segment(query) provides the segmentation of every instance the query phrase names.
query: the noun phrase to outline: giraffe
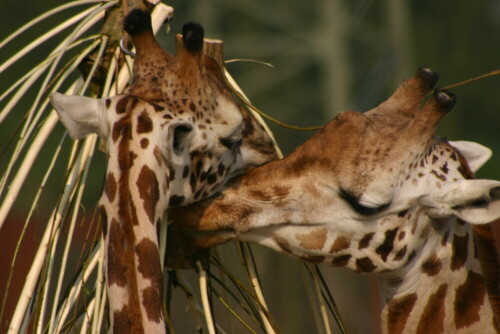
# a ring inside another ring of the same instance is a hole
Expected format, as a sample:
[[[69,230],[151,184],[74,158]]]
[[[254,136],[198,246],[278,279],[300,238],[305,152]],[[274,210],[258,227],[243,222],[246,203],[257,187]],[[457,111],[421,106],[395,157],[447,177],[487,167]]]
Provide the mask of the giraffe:
[[[52,103],[71,137],[77,140],[95,132],[106,142],[107,166],[104,189],[98,205],[102,216],[105,245],[107,289],[112,333],[165,333],[165,317],[163,313],[162,294],[163,282],[157,236],[157,229],[167,207],[190,203],[215,193],[227,179],[250,168],[277,158],[272,141],[261,125],[236,102],[224,80],[223,68],[212,58],[203,53],[204,31],[198,23],[188,23],[183,26],[182,48],[177,56],[172,56],[160,47],[152,32],[150,14],[134,8],[124,19],[124,28],[131,37],[137,51],[133,69],[133,84],[122,94],[102,99],[77,96],[66,96],[56,93],[51,96]]]
[[[220,196],[183,208],[172,208],[171,214],[180,228],[182,237],[194,247],[202,248],[212,246],[234,238],[259,244],[306,261],[347,268],[360,273],[375,273],[379,281],[382,299],[381,328],[383,333],[498,333],[500,309],[500,268],[488,224],[500,216],[500,181],[473,179],[474,172],[489,159],[492,151],[476,143],[460,141],[454,142],[434,136],[439,120],[453,108],[456,100],[454,93],[437,89],[431,94],[438,79],[437,73],[422,66],[413,77],[403,82],[389,99],[365,113],[350,111],[342,112],[287,157],[256,168],[230,182]]]

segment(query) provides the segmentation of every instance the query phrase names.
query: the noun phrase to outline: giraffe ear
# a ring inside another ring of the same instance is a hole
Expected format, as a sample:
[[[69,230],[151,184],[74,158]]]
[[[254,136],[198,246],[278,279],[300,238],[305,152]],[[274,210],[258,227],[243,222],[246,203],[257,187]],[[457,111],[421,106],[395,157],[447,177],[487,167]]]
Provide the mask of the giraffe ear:
[[[463,155],[467,162],[470,168],[474,173],[480,168],[489,160],[492,155],[492,150],[480,144],[474,142],[464,141],[449,141],[449,144],[455,148]]]
[[[65,95],[58,93],[53,93],[50,97],[51,102],[57,113],[61,122],[64,124],[71,138],[76,139],[81,139],[90,134],[95,133],[103,136],[107,135],[107,129],[102,123],[104,119],[105,113],[104,101],[98,99],[81,96],[75,96]]]
[[[485,224],[490,223],[500,218],[500,190],[497,189],[496,192],[498,192],[497,196],[497,200],[492,201],[486,203],[482,205],[466,207],[454,210],[455,215],[461,219],[472,224]]]
[[[194,135],[193,131],[193,127],[191,123],[183,121],[175,121],[168,124],[167,135],[168,155],[172,162],[177,162],[181,163],[184,161],[182,157],[184,153],[189,151],[189,147],[193,139]]]
[[[426,213],[433,218],[445,218],[454,215],[463,220],[473,224],[482,224],[489,223],[500,217],[500,181],[486,180],[474,179],[476,180],[462,180],[446,184],[436,193],[430,194],[421,198],[421,204],[426,208]]]

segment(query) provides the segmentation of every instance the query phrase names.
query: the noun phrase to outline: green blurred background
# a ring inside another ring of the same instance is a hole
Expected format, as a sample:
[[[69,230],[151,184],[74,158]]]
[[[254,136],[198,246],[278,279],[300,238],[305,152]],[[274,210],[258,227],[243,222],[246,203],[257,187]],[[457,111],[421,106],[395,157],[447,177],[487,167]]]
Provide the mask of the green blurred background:
[[[439,86],[445,86],[500,68],[500,0],[461,1],[351,0],[272,1],[258,0],[210,0],[188,1],[176,0],[167,3],[175,8],[174,19],[170,24],[170,34],[163,29],[159,35],[162,46],[173,52],[173,35],[180,32],[183,23],[193,20],[204,24],[206,36],[225,40],[225,59],[246,58],[271,63],[273,68],[254,62],[234,62],[226,66],[255,105],[263,111],[286,123],[303,126],[322,125],[340,111],[350,109],[365,111],[383,101],[403,79],[413,74],[419,65],[427,65],[440,73]],[[480,177],[500,179],[500,77],[494,77],[454,89],[459,98],[455,110],[441,122],[438,134],[449,139],[476,141],[498,152],[479,173]],[[315,333],[309,305],[304,292],[298,262],[259,248],[255,252],[271,309],[284,333]],[[376,333],[378,297],[373,288],[377,285],[373,278],[325,267],[326,276],[345,319],[350,333]],[[63,2],[46,0],[42,1],[3,1],[0,13],[0,41],[30,19]],[[64,129],[59,124],[30,176],[33,180],[22,189],[26,200],[16,202],[14,213],[9,216],[9,230],[2,230],[1,238],[12,243],[18,233],[16,214],[25,212],[33,190],[49,162],[50,153],[61,138]],[[0,91],[4,90],[23,73],[50,52],[56,42],[48,42],[13,68],[0,75]],[[104,174],[104,154],[98,153],[94,161],[95,165],[84,200],[86,211],[91,212],[100,195]],[[307,139],[312,133],[289,130],[270,124],[285,155]],[[0,148],[4,148],[31,103],[29,95],[0,128]],[[0,50],[0,63],[53,25],[47,22]],[[37,214],[40,220],[47,214],[44,210],[56,199],[62,185],[56,175],[46,190]],[[27,240],[26,255],[36,247],[39,224],[33,226],[32,236]],[[9,251],[0,252],[1,271],[6,268]],[[232,252],[232,246],[227,246],[219,252]],[[7,163],[0,160],[0,173]],[[182,308],[175,316],[184,317]],[[58,166],[60,173],[64,173],[65,166]],[[4,280],[0,277],[0,292]]]

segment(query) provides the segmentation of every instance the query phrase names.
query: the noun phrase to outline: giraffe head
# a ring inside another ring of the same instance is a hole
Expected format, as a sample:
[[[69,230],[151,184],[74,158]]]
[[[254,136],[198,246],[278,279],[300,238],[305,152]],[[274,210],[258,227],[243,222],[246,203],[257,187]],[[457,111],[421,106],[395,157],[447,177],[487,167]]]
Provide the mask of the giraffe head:
[[[183,235],[198,247],[206,247],[224,242],[233,238],[256,243],[307,261],[348,268],[357,272],[378,274],[385,304],[382,313],[382,328],[384,333],[491,333],[500,318],[498,279],[500,268],[496,263],[496,252],[489,242],[476,243],[481,237],[475,234],[481,225],[500,218],[500,181],[472,179],[473,174],[491,155],[490,150],[478,144],[467,142],[450,142],[435,137],[436,125],[455,105],[455,95],[445,90],[432,91],[438,76],[427,68],[420,68],[414,77],[404,82],[389,99],[373,109],[362,114],[350,111],[339,114],[320,131],[285,158],[259,167],[233,180],[220,196],[185,208],[174,208],[170,216],[188,231]],[[469,223],[475,224],[474,233]]]
[[[125,21],[125,29],[131,36],[137,50],[134,66],[134,82],[124,93],[110,98],[96,99],[78,96],[67,96],[56,93],[51,96],[53,105],[72,138],[79,139],[95,132],[105,139],[108,156],[108,177],[116,177],[115,171],[131,168],[135,164],[147,166],[158,178],[166,203],[173,205],[186,204],[214,193],[226,179],[276,157],[272,142],[261,126],[234,99],[224,79],[223,70],[215,60],[203,53],[203,28],[194,22],[183,26],[183,46],[176,58],[160,48],[152,33],[149,13],[134,9]]]
[[[199,24],[189,23],[183,26],[182,47],[175,57],[161,48],[154,37],[149,13],[134,9],[125,19],[124,26],[136,47],[133,84],[122,94],[110,98],[96,99],[78,96],[67,96],[55,93],[51,97],[52,103],[71,137],[79,139],[93,133],[99,135],[106,142],[107,160],[107,172],[100,207],[103,216],[107,263],[107,281],[112,325],[114,332],[165,332],[162,302],[162,279],[157,237],[157,225],[167,207],[185,205],[212,195],[232,176],[276,158],[273,143],[261,125],[237,103],[225,81],[223,69],[215,59],[204,54],[203,28]]]
[[[403,82],[390,98],[375,108],[364,113],[349,111],[339,114],[318,133],[299,147],[288,157],[257,168],[234,180],[219,198],[185,209],[174,210],[186,228],[194,232],[221,231],[206,238],[197,235],[200,247],[215,244],[234,237],[263,243],[270,247],[308,259],[345,264],[358,271],[384,271],[403,265],[418,243],[405,246],[405,234],[411,235],[412,225],[404,223],[412,216],[437,222],[455,218],[478,224],[491,222],[500,216],[500,182],[491,180],[474,180],[470,177],[491,155],[490,150],[478,144],[469,142],[450,142],[434,137],[439,120],[451,110],[455,103],[455,94],[445,90],[432,91],[438,79],[437,74],[426,68],[420,68],[415,76]],[[430,226],[416,223],[424,236]],[[372,251],[378,257],[358,261]],[[349,248],[351,244],[357,245],[353,254]],[[376,245],[374,249],[365,246],[369,244]]]
[[[326,157],[320,150],[310,151],[312,145],[306,145],[309,149],[299,148],[295,156],[300,167],[311,162],[321,165],[315,168],[322,175],[325,171],[334,181],[340,204],[337,210],[352,218],[373,220],[418,206],[431,218],[443,218],[455,216],[473,223],[488,223],[499,215],[497,205],[481,207],[481,211],[470,204],[482,198],[486,200],[498,199],[500,182],[491,180],[470,180],[474,171],[480,168],[491,156],[491,150],[478,144],[469,142],[450,142],[434,137],[438,123],[455,105],[456,97],[452,92],[445,90],[432,90],[438,79],[437,74],[426,68],[420,68],[415,76],[403,82],[390,98],[373,109],[364,113],[350,112],[341,113],[325,127],[315,140],[322,142],[326,140],[329,146],[327,164],[318,161],[318,157]]]

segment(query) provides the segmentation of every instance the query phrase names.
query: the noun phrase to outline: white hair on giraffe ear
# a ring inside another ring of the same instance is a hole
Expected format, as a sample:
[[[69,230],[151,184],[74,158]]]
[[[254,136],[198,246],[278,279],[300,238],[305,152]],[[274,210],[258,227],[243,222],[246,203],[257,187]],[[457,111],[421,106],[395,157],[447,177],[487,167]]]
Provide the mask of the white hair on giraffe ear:
[[[491,149],[480,144],[475,142],[465,141],[449,141],[449,144],[455,148],[463,155],[467,162],[471,170],[475,173],[480,168],[491,158],[492,154]]]
[[[422,197],[419,202],[426,210],[427,215],[433,218],[445,218],[453,215],[463,220],[473,224],[482,224],[489,223],[500,217],[500,181],[477,179],[479,180],[461,180],[453,182],[448,182],[440,189]]]
[[[64,124],[71,138],[76,139],[81,139],[92,133],[98,134],[102,136],[107,136],[108,132],[107,126],[103,123],[105,118],[105,112],[104,101],[98,99],[81,96],[74,96],[57,93],[53,93],[50,97],[51,102],[57,113],[61,122]]]

